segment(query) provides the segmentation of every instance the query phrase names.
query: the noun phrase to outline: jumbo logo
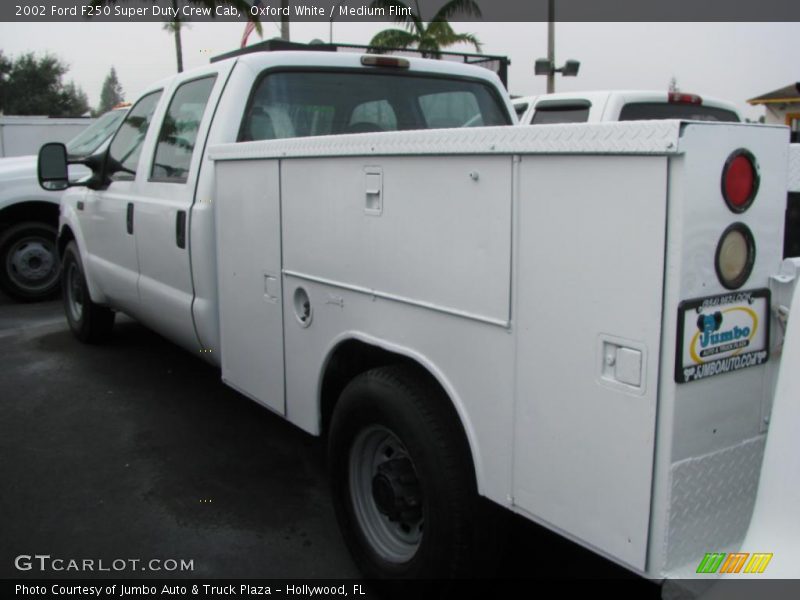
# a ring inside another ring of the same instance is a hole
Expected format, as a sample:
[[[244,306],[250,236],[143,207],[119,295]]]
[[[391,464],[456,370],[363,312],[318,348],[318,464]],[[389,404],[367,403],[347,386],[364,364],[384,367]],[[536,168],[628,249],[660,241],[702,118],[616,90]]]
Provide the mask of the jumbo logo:
[[[771,297],[768,289],[759,289],[681,301],[678,310],[678,333],[676,359],[675,382],[685,383],[764,364],[769,358],[770,301]]]
[[[725,574],[732,574],[747,573],[760,574],[764,572],[773,557],[773,553],[706,553],[697,568],[695,573],[710,574],[716,573]]]
[[[712,313],[699,315],[697,319],[697,331],[691,341],[689,350],[691,357],[696,364],[702,364],[710,358],[724,353],[734,357],[750,346],[751,342],[757,331],[759,323],[757,313],[749,307],[737,306],[725,310]]]

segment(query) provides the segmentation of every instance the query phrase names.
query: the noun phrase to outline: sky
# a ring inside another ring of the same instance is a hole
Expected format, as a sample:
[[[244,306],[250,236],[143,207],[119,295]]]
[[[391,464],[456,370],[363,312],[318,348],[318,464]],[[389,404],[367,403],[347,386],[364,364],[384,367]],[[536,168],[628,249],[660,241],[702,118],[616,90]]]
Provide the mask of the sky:
[[[763,114],[763,107],[750,107],[746,100],[800,80],[800,23],[556,23],[556,65],[572,58],[581,62],[579,76],[570,78],[557,76],[556,91],[612,89],[667,89],[673,76],[682,91],[717,97],[734,103],[746,118],[756,119]],[[157,23],[4,23],[0,23],[0,51],[13,57],[25,52],[52,52],[71,66],[67,76],[87,93],[91,105],[97,105],[103,80],[114,65],[127,100],[134,100],[146,85],[176,72],[173,38]],[[545,77],[533,75],[534,59],[546,56],[547,23],[470,23],[453,23],[455,31],[474,33],[482,43],[484,53],[510,56],[509,91],[516,96],[545,93]],[[185,69],[207,64],[209,57],[238,48],[244,25],[239,23],[193,23],[182,33]],[[395,24],[333,22],[333,40],[365,45],[376,32]],[[291,41],[308,42],[315,38],[328,42],[330,31],[328,21],[307,23],[291,22]],[[278,26],[272,22],[264,22],[264,40],[278,35]],[[256,33],[251,34],[250,43],[259,41]],[[472,51],[467,47],[452,47],[457,51]]]

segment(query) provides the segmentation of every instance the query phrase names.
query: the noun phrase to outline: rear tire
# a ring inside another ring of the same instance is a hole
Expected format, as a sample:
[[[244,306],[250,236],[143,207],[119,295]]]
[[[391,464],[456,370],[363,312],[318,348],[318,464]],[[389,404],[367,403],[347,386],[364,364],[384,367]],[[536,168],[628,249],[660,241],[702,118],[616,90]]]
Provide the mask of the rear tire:
[[[64,251],[62,262],[62,295],[66,317],[73,334],[81,341],[85,343],[98,343],[108,340],[112,331],[115,317],[115,313],[107,307],[100,306],[92,301],[88,289],[78,249],[75,241],[70,241]]]
[[[444,579],[476,575],[478,544],[485,524],[478,518],[479,502],[469,447],[459,419],[448,398],[429,376],[412,367],[399,365],[375,368],[354,378],[343,391],[332,418],[329,440],[330,480],[337,517],[345,540],[356,563],[368,579]]]
[[[54,295],[59,285],[59,266],[56,248],[56,229],[48,224],[40,222],[24,222],[9,227],[0,236],[0,287],[8,295],[15,300],[31,302],[47,299]]]

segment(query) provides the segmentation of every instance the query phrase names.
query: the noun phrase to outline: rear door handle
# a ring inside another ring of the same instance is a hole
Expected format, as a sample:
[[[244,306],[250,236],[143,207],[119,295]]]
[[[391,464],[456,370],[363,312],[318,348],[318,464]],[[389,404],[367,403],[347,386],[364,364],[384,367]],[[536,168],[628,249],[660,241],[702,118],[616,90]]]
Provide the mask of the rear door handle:
[[[134,216],[134,207],[133,203],[128,203],[127,207],[126,224],[127,234],[133,234]]]
[[[185,249],[186,245],[186,212],[182,210],[178,210],[176,217],[176,243],[179,248]]]

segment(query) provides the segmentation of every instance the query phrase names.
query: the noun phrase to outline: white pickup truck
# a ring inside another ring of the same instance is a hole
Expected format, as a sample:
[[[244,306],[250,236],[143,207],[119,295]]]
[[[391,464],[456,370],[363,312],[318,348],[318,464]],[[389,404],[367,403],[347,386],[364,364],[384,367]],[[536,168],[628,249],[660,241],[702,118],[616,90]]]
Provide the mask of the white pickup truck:
[[[94,175],[63,194],[59,238],[66,317],[79,340],[100,341],[111,333],[115,311],[125,312],[221,369],[222,381],[313,435],[327,435],[333,500],[345,540],[365,576],[446,578],[477,573],[489,532],[479,495],[556,531],[644,576],[660,579],[693,573],[705,553],[741,543],[753,508],[778,360],[770,352],[781,342],[774,297],[790,296],[796,278],[781,273],[781,241],[774,231],[782,221],[786,194],[787,136],[782,128],[738,124],[667,121],[516,127],[511,103],[495,75],[476,67],[386,56],[303,52],[267,52],[237,55],[152,85],[132,108],[106,152],[86,160]],[[55,143],[40,150],[40,182],[51,189],[68,186],[66,153]]]
[[[512,100],[521,125],[586,122],[590,123],[664,119],[675,119],[732,122],[742,122],[741,117],[734,104],[719,99],[690,93],[649,90],[615,90],[607,91],[566,92],[516,98]]]
[[[44,190],[37,184],[37,156],[31,155],[0,159],[0,289],[15,300],[34,301],[53,296],[58,289],[59,267],[55,247],[61,191]],[[118,108],[104,114],[66,144],[68,154],[74,158],[86,156],[101,150],[125,115],[126,108]],[[81,171],[77,168],[72,176],[79,176]]]

